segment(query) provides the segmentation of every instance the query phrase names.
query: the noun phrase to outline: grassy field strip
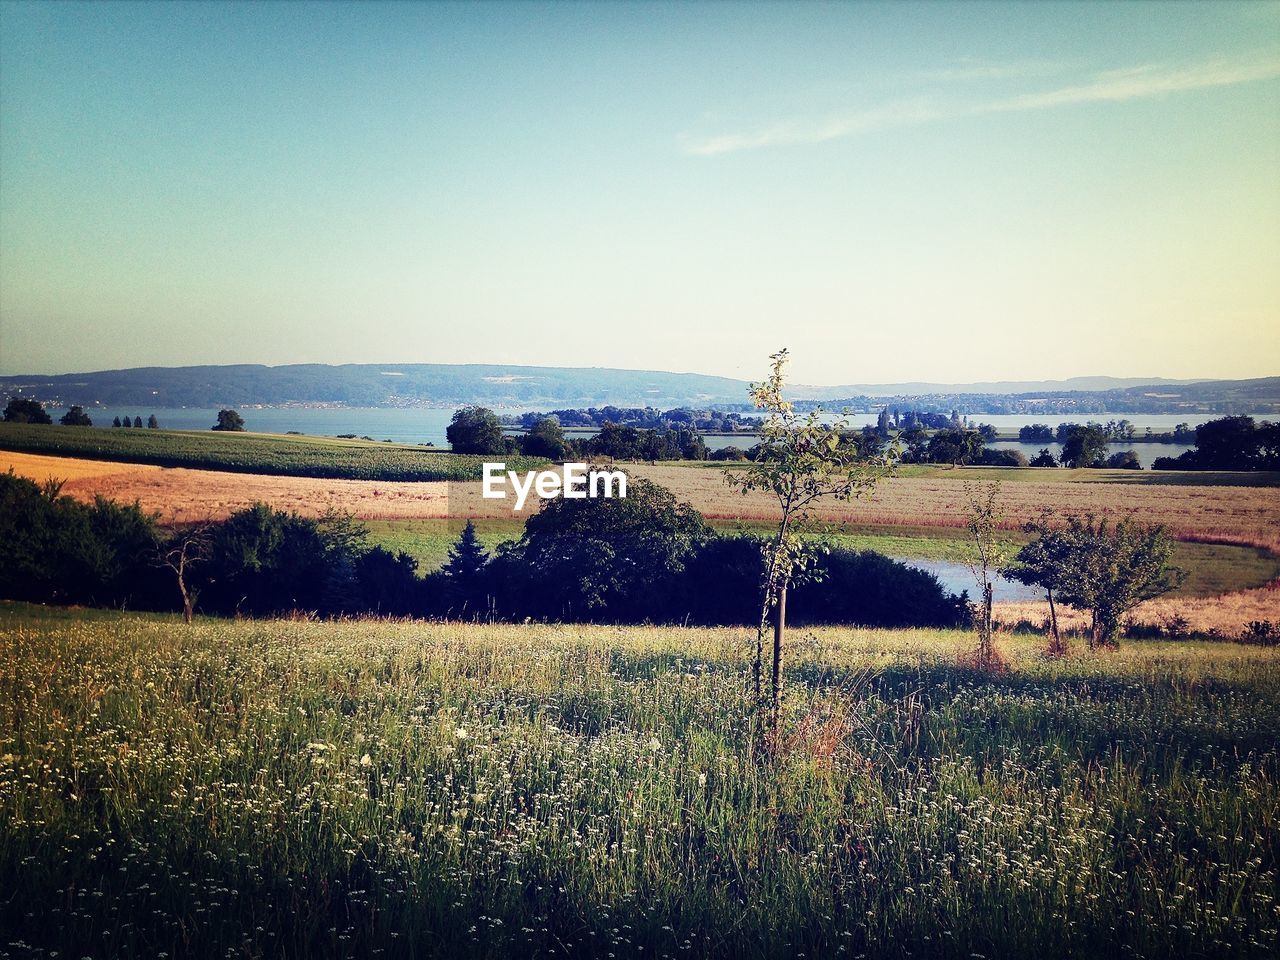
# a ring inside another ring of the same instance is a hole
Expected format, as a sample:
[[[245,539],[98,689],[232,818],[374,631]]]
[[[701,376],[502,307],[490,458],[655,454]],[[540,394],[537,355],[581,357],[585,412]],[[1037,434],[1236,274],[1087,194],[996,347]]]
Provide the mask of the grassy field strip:
[[[1188,579],[1173,595],[1182,597],[1207,596],[1260,587],[1280,576],[1280,559],[1257,547],[1181,542],[1176,545],[1174,563],[1188,571]],[[905,532],[896,528],[871,529],[864,526],[848,528],[835,527],[817,534],[840,545],[860,550],[871,550],[899,558],[965,562],[971,552],[965,531],[929,529]],[[440,520],[368,520],[372,540],[393,551],[402,551],[418,559],[421,572],[436,569],[446,561],[449,547],[457,540],[462,521]],[[475,522],[482,543],[491,550],[503,541],[519,539],[523,525],[518,521],[482,519]],[[763,524],[722,521],[712,525],[722,533],[768,534],[769,528]],[[1024,534],[1010,533],[1005,542],[1011,551],[1027,539]]]
[[[788,678],[785,745],[773,766],[753,760],[744,715],[744,631],[365,622],[205,621],[186,629],[174,619],[0,605],[0,911],[5,940],[69,956],[157,957],[430,955],[469,958],[564,956],[771,958],[858,956],[889,944],[910,956],[1265,957],[1277,950],[1276,822],[1280,822],[1280,655],[1274,650],[1205,643],[1132,642],[1117,653],[1042,660],[1041,638],[1003,637],[1007,674],[980,675],[954,665],[973,638],[963,632],[814,629],[796,649]]]

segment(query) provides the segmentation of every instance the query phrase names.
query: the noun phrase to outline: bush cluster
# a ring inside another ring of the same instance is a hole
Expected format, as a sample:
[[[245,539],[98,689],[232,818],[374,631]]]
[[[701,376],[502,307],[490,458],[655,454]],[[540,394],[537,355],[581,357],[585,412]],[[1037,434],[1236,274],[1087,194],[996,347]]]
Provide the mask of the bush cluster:
[[[0,542],[6,543],[6,559],[0,570],[0,595],[10,599],[162,610],[182,610],[182,592],[171,560],[186,548],[183,584],[199,613],[267,617],[300,611],[321,616],[369,614],[442,618],[627,623],[753,624],[758,616],[762,559],[761,543],[753,537],[717,535],[698,513],[655,484],[633,479],[626,498],[551,501],[527,521],[523,537],[487,554],[469,523],[442,569],[421,577],[414,557],[369,544],[366,528],[344,514],[305,518],[258,503],[219,522],[164,531],[136,504],[124,506],[100,498],[90,506],[10,473],[0,476]],[[808,579],[794,589],[789,613],[794,623],[857,623],[874,626],[949,626],[963,619],[964,599],[947,594],[934,576],[873,553],[833,548],[818,553]]]

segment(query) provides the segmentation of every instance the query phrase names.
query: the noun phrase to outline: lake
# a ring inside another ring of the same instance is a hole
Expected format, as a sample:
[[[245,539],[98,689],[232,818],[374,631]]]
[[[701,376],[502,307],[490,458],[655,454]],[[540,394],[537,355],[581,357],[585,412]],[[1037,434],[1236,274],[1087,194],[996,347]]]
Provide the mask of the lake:
[[[442,447],[447,445],[445,431],[456,408],[272,407],[238,407],[249,431],[272,433],[297,432],[322,436],[349,434],[406,443],[428,443]],[[1068,421],[1062,417],[1010,415],[970,416],[972,423],[991,423],[1002,433],[1016,432],[1021,426],[1037,423],[1084,422],[1088,420],[1129,419],[1140,433],[1148,428],[1155,432],[1171,431],[1176,424],[1185,422],[1194,427],[1218,415],[1095,415]],[[113,417],[140,417],[144,423],[153,412],[164,429],[205,430],[215,423],[218,411],[214,408],[150,408],[138,407],[93,407],[86,409],[97,427],[110,427]],[[1141,444],[1111,444],[1111,453],[1130,448],[1136,451],[1145,468],[1157,456],[1174,455],[1188,448],[1179,445]],[[758,441],[753,434],[706,437],[707,446],[714,450],[729,446],[748,448]],[[1057,455],[1060,451],[1056,444],[1021,444],[1016,441],[998,441],[989,445],[997,449],[1021,449],[1030,458],[1046,445]],[[876,424],[876,413],[850,415],[846,422],[857,428]],[[502,408],[499,415],[518,415],[534,408]],[[49,412],[56,422],[66,409],[52,407]],[[568,430],[569,435],[580,436],[593,431]],[[1273,415],[1256,413],[1259,419]]]
[[[960,594],[966,590],[971,601],[979,594],[974,576],[966,564],[957,561],[933,560],[905,557],[893,557],[898,561],[908,566],[928,572],[937,578],[948,593]],[[1042,599],[1045,593],[1039,588],[997,578],[993,582],[993,599],[998,602],[1007,601],[1032,601]]]

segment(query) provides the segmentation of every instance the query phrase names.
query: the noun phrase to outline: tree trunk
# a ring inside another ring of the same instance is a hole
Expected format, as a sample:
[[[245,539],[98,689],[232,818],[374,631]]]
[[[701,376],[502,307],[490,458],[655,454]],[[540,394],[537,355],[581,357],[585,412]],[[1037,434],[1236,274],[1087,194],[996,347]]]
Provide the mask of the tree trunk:
[[[1051,641],[1050,648],[1050,655],[1055,657],[1066,653],[1061,639],[1052,588],[1046,590],[1050,613]]]
[[[177,573],[178,585],[182,599],[183,604],[184,620],[188,625],[193,623],[194,613],[194,604],[185,583],[183,574],[180,569]]]
[[[989,580],[983,583],[983,591],[981,621],[979,627],[979,661],[981,666],[985,668],[991,664],[992,658],[993,606],[993,596],[992,585]]]
[[[787,587],[784,581],[779,588],[775,613],[771,687],[771,728],[773,741],[776,745],[780,724],[780,716],[782,685],[783,647],[784,643]]]

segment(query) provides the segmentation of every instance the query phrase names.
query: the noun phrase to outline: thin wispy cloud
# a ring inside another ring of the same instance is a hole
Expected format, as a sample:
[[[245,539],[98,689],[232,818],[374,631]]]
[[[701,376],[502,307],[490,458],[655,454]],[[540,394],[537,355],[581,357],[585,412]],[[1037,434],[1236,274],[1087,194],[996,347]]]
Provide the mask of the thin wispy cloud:
[[[930,101],[922,99],[888,103],[875,108],[842,115],[822,118],[797,118],[784,121],[749,132],[727,134],[698,139],[687,139],[684,144],[685,151],[692,154],[706,156],[756,148],[792,144],[815,144],[891,127],[921,124],[944,117],[946,113]]]
[[[1115,102],[1216,87],[1236,85],[1280,76],[1280,60],[1248,64],[1211,63],[1175,70],[1147,66],[1101,74],[1092,82],[1045,92],[1021,95],[989,106],[989,110],[1031,110],[1088,102]]]
[[[1127,101],[1218,87],[1230,86],[1280,77],[1280,59],[1240,64],[1213,62],[1179,68],[1149,65],[1100,73],[1088,82],[978,102],[959,102],[927,97],[889,102],[875,107],[831,116],[790,118],[754,130],[699,137],[687,136],[681,139],[682,150],[692,155],[709,156],[767,147],[824,143],[893,127],[910,126],[966,116],[1003,112],[1032,111],[1086,103]],[[998,65],[975,65],[976,71],[987,71],[987,79],[1001,79]]]
[[[1015,62],[990,61],[964,56],[948,66],[935,69],[910,72],[904,75],[907,80],[939,82],[974,82],[1004,80],[1049,75],[1063,69],[1062,63],[1045,60],[1031,60]]]

